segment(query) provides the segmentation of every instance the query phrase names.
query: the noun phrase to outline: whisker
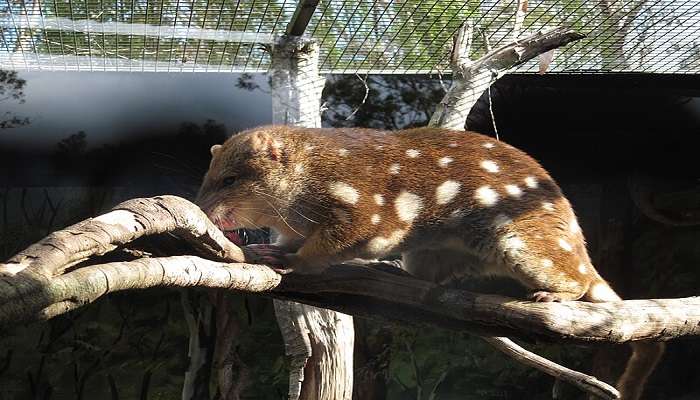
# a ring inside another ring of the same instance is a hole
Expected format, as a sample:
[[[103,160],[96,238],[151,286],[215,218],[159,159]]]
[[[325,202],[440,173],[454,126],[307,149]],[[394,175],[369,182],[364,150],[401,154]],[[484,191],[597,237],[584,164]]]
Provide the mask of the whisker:
[[[310,207],[306,209],[312,213],[319,217],[323,218],[327,216],[327,215],[314,209]],[[311,219],[296,209],[295,207],[290,208],[296,213],[303,217],[311,222],[318,224],[318,222]],[[267,196],[277,200],[283,200],[275,196],[256,190],[254,190],[255,193]],[[328,210],[331,208],[318,204],[314,204],[310,201],[306,201],[313,205],[317,205],[317,206]],[[298,199],[304,201],[306,200]]]
[[[315,202],[312,200],[298,198],[297,201],[304,202],[311,204],[311,205],[326,209],[330,209],[331,207],[325,205],[319,202]],[[263,192],[258,189],[254,189],[254,193],[258,194],[273,198],[274,199],[279,201],[283,201],[284,200],[280,198],[271,194]]]
[[[267,200],[265,200],[270,206],[278,215],[280,218],[285,224],[288,227],[294,232],[296,233],[303,238],[306,236],[302,234],[292,227],[287,221],[284,217],[277,209],[274,205]]]
[[[254,229],[258,229],[259,230],[263,228],[257,224],[250,219],[244,216],[237,216],[241,219],[247,221],[248,224],[254,226]],[[244,228],[247,229],[249,228]]]

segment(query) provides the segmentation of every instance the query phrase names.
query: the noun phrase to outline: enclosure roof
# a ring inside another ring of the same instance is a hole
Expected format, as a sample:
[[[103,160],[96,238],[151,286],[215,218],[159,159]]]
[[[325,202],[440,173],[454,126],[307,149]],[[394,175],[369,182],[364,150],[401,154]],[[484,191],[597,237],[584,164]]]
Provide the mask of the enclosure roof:
[[[463,21],[472,21],[478,33],[472,49],[474,57],[483,54],[487,41],[493,48],[512,40],[518,5],[527,7],[520,35],[559,25],[570,25],[588,37],[557,52],[549,69],[553,73],[642,72],[692,74],[700,72],[700,0],[534,0],[475,0],[463,1],[441,0],[321,0],[304,32],[319,41],[321,48],[321,71],[327,73],[439,73],[447,71],[452,36]],[[0,51],[0,68],[30,70],[156,71],[185,72],[265,72],[269,65],[269,57],[262,45],[271,43],[275,35],[283,34],[294,15],[298,2],[289,0],[118,0],[0,0],[0,25],[2,32]],[[518,67],[517,72],[532,72],[538,68],[535,60]]]

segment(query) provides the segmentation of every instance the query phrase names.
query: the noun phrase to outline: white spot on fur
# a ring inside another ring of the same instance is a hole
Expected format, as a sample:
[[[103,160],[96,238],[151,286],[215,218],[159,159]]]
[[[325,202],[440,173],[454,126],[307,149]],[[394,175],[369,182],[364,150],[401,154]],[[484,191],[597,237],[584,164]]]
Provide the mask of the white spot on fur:
[[[401,168],[401,167],[399,164],[395,163],[389,166],[389,173],[394,174],[398,174]]]
[[[297,173],[302,173],[304,170],[304,168],[302,164],[298,163],[294,165],[294,172]]]
[[[493,161],[489,160],[485,160],[480,163],[480,166],[488,172],[492,173],[496,173],[499,172],[499,166]]]
[[[378,145],[374,147],[376,148],[374,149],[379,150],[383,150],[384,146],[382,145]]]
[[[356,204],[359,198],[359,193],[356,189],[349,185],[345,183],[341,182],[331,182],[329,186],[330,193],[337,199],[349,204]]]
[[[521,250],[525,248],[525,243],[518,236],[513,234],[510,234],[503,237],[499,240],[500,246],[504,253],[511,257],[517,257]]]
[[[580,264],[578,267],[578,271],[582,274],[586,274],[588,271],[587,266],[584,264]]]
[[[483,205],[488,206],[492,206],[498,202],[499,195],[492,189],[488,186],[482,186],[477,189],[475,193],[476,199]]]
[[[549,259],[544,258],[543,260],[542,258],[542,266],[548,268],[553,266],[553,261]]]
[[[406,230],[396,230],[387,237],[379,236],[375,237],[368,242],[367,248],[371,253],[379,255],[380,254],[385,254],[390,251],[401,242],[406,233]]]
[[[415,158],[419,156],[421,154],[419,150],[413,149],[409,149],[407,150],[406,151],[406,155],[410,158]]]
[[[504,214],[498,214],[495,218],[493,222],[493,226],[497,229],[501,228],[513,222],[511,218]]]
[[[452,142],[448,144],[449,147],[454,148],[458,146],[457,143],[453,142]]]
[[[310,144],[308,144],[304,146],[304,150],[308,151],[309,152],[315,149],[315,146]]]
[[[385,204],[384,196],[380,194],[374,194],[373,197],[374,200],[377,205],[382,206]]]
[[[580,227],[575,217],[570,221],[570,232],[575,234],[576,233],[580,232]]]
[[[449,157],[445,156],[447,157],[443,157],[438,160],[438,165],[443,168],[445,168],[451,163],[454,161],[453,158]]]
[[[524,179],[524,181],[525,183],[528,188],[537,188],[538,186],[538,182],[536,178],[531,176],[529,176]]]
[[[560,247],[564,250],[568,252],[571,252],[573,249],[573,247],[566,241],[562,238],[559,238],[558,243]]]
[[[381,221],[381,219],[380,215],[376,214],[374,214],[371,216],[371,220],[372,224],[376,225],[377,224]]]
[[[617,301],[621,298],[611,289],[607,283],[599,282],[592,285],[589,293],[589,297],[596,302],[600,302]]]
[[[395,199],[394,203],[397,214],[400,220],[410,222],[415,219],[423,208],[423,202],[420,196],[403,190]]]
[[[495,145],[492,143],[488,142],[481,145],[484,146],[482,147],[489,149],[493,148]]]
[[[542,204],[542,208],[548,211],[554,211],[554,207],[553,203],[549,202],[543,202]]]
[[[460,183],[452,180],[448,180],[440,184],[436,189],[436,204],[446,204],[452,201],[457,195],[460,191],[461,185]]]
[[[348,150],[344,148],[340,148],[339,150],[338,148],[338,154],[341,156],[348,156],[346,155],[350,152]]]
[[[508,249],[519,250],[523,248],[524,247],[524,243],[520,238],[516,236],[512,236],[505,239],[504,244],[505,242],[505,248]]]
[[[510,185],[505,185],[506,192],[511,196],[513,197],[520,198],[522,195],[522,191],[517,185],[509,184]]]

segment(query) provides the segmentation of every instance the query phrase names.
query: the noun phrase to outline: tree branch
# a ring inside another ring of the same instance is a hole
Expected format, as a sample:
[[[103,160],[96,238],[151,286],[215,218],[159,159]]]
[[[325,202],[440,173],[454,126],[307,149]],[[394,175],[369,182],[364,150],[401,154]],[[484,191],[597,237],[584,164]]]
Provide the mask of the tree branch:
[[[577,301],[558,303],[538,303],[494,295],[479,294],[440,286],[402,274],[387,272],[385,263],[362,264],[348,263],[331,267],[320,275],[279,275],[267,266],[213,261],[195,256],[174,256],[101,264],[84,267],[48,281],[35,283],[32,302],[14,306],[9,303],[19,300],[14,294],[0,291],[0,324],[15,324],[18,320],[52,317],[42,312],[48,306],[66,301],[81,306],[92,302],[106,294],[119,291],[163,286],[212,288],[234,290],[304,303],[356,315],[413,324],[437,326],[448,329],[495,336],[504,335],[525,339],[574,343],[623,343],[641,340],[667,340],[680,337],[700,335],[700,297],[646,300],[632,300],[604,303],[592,303]],[[8,282],[18,278],[4,276],[1,281]]]
[[[482,94],[491,84],[495,80],[494,76],[504,73],[518,65],[526,62],[538,55],[580,39],[585,36],[569,28],[559,27],[542,31],[511,42],[505,45],[490,51],[477,60],[471,61],[465,55],[465,51],[471,42],[470,38],[473,33],[471,26],[467,22],[460,27],[454,39],[451,60],[451,65],[453,72],[453,82],[451,88],[436,108],[430,122],[430,126],[438,126],[451,129],[463,130],[469,112]]]
[[[700,297],[680,299],[632,300],[609,303],[568,302],[564,303],[536,303],[492,295],[483,295],[445,287],[411,277],[392,263],[348,263],[332,267],[320,275],[279,275],[267,266],[221,261],[222,258],[238,259],[243,252],[225,239],[195,205],[172,196],[127,201],[105,215],[85,221],[53,234],[22,252],[20,263],[0,264],[0,307],[0,326],[11,327],[20,322],[49,318],[92,302],[106,294],[122,290],[143,289],[157,286],[213,288],[239,291],[321,307],[349,314],[419,325],[431,325],[498,338],[485,339],[501,350],[521,361],[525,350],[500,336],[508,336],[526,339],[576,343],[604,342],[617,343],[639,340],[666,340],[700,333]],[[208,245],[199,247],[203,254],[219,261],[188,255],[109,262],[95,265],[75,264],[76,257],[66,254],[59,257],[52,252],[56,249],[78,249],[84,259],[88,253],[102,254],[103,250],[125,244],[144,232],[175,233],[189,241],[202,238]],[[595,379],[528,355],[523,361],[552,375],[573,383],[587,391],[615,399],[616,391]],[[96,227],[118,229],[96,236]],[[37,271],[53,271],[58,276],[48,276]],[[49,264],[57,260],[65,264]],[[78,246],[91,241],[89,246]]]

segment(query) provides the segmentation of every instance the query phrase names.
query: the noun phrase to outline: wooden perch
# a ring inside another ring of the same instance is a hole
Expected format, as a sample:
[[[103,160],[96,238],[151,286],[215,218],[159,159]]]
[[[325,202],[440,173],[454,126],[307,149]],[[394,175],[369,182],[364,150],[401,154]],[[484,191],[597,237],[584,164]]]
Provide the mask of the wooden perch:
[[[279,275],[266,266],[241,263],[241,250],[226,239],[195,205],[175,196],[163,196],[147,199],[134,199],[118,205],[115,210],[96,218],[87,220],[52,234],[0,265],[0,326],[11,327],[21,321],[49,318],[89,303],[108,293],[130,289],[142,289],[158,286],[214,288],[234,290],[303,303],[361,316],[411,324],[430,325],[482,335],[519,337],[524,339],[576,343],[602,342],[619,343],[635,340],[665,340],[685,336],[698,336],[700,328],[700,298],[648,300],[632,300],[609,303],[568,302],[562,303],[535,303],[494,295],[483,295],[445,287],[411,277],[390,263],[348,263],[332,267],[320,275]],[[125,245],[136,238],[149,234],[168,232],[191,242],[206,243],[196,247],[204,258],[190,255],[120,261],[91,265],[75,262]],[[604,398],[616,398],[617,391],[592,377],[572,371],[545,360],[533,359],[528,352],[525,362]],[[490,343],[520,360],[506,338],[486,338]],[[79,256],[63,253],[72,248]]]

